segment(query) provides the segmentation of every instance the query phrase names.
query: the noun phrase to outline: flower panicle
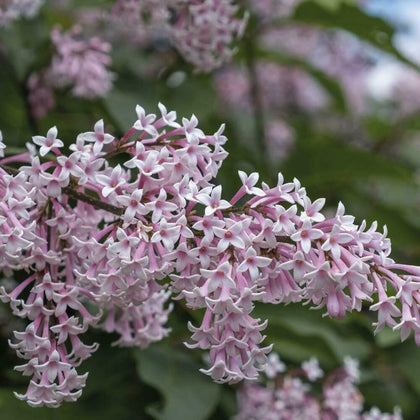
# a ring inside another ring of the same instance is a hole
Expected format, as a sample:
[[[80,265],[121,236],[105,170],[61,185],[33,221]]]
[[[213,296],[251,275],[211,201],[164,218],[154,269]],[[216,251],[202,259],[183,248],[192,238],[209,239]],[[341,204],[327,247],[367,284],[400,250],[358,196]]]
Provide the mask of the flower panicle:
[[[140,106],[136,107],[137,120],[120,139],[106,132],[104,121],[99,119],[92,131],[80,133],[66,154],[56,126],[44,136],[35,136],[23,155],[9,156],[0,137],[0,268],[6,274],[25,269],[29,276],[12,290],[0,289],[1,300],[10,303],[15,315],[30,320],[29,331],[16,333],[11,345],[28,362],[17,368],[32,378],[28,392],[20,397],[35,405],[58,405],[61,401],[77,398],[86,378],[74,369],[98,347],[84,344],[79,338],[90,326],[100,324],[106,331],[119,333],[118,345],[143,347],[164,337],[170,332],[165,325],[173,305],[168,300],[183,300],[188,308],[205,310],[200,325],[187,324],[191,334],[186,347],[209,350],[210,367],[201,370],[216,381],[233,383],[246,379],[256,379],[266,365],[272,345],[264,343],[267,321],[252,316],[255,303],[286,304],[298,301],[326,311],[325,315],[340,319],[353,310],[360,311],[364,304],[377,313],[376,332],[387,326],[400,331],[403,341],[413,331],[416,342],[420,344],[419,305],[420,267],[397,264],[390,258],[391,244],[386,231],[378,232],[376,222],[369,227],[363,221],[359,226],[340,203],[334,216],[328,218],[323,214],[324,199],[311,200],[297,179],[286,183],[280,173],[276,185],[259,184],[259,174],[238,172],[242,185],[230,200],[224,199],[221,185],[214,184],[214,179],[227,154],[223,147],[226,141],[222,127],[211,136],[199,129],[197,117],[177,119],[176,113],[159,104],[159,115],[149,114]],[[320,376],[317,366],[313,361],[305,367],[314,379]],[[120,156],[120,163],[113,167],[108,158]]]

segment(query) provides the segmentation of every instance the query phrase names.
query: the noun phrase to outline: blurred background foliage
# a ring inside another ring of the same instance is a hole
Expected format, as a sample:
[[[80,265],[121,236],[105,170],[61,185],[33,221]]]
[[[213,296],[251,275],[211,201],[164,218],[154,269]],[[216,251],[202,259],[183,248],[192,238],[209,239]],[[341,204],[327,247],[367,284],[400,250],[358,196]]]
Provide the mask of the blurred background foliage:
[[[135,120],[134,106],[139,103],[149,112],[155,112],[159,101],[177,112],[179,117],[195,114],[204,132],[215,132],[221,123],[226,123],[228,157],[218,178],[228,198],[238,186],[237,170],[260,171],[260,179],[273,184],[281,170],[286,180],[299,179],[312,198],[325,197],[332,213],[339,200],[345,203],[347,212],[356,215],[359,223],[364,219],[388,226],[395,260],[414,264],[420,264],[420,90],[419,57],[404,53],[394,42],[399,33],[409,30],[395,19],[399,2],[394,2],[395,16],[389,20],[388,1],[381,7],[370,7],[376,2],[348,0],[316,0],[300,2],[286,13],[271,17],[252,7],[247,29],[232,63],[210,74],[199,73],[181,58],[164,39],[156,39],[144,47],[113,39],[112,67],[115,77],[114,87],[104,98],[92,100],[74,98],[66,91],[55,92],[55,107],[43,118],[35,118],[31,112],[27,82],[30,75],[48,65],[52,51],[49,39],[51,27],[57,22],[67,29],[79,18],[88,33],[98,29],[82,19],[93,9],[107,9],[112,2],[106,0],[48,2],[35,19],[17,21],[0,31],[0,125],[9,153],[19,150],[35,134],[44,134],[52,125],[58,125],[61,140],[72,143],[78,133],[89,130],[98,119],[103,118],[108,131],[120,136]],[[101,344],[99,351],[83,365],[90,372],[87,386],[80,401],[55,409],[32,409],[13,397],[12,390],[23,390],[25,379],[11,369],[17,362],[6,344],[15,323],[4,304],[0,309],[1,342],[0,351],[0,419],[146,419],[197,420],[229,418],[236,413],[235,388],[214,384],[197,370],[205,365],[205,357],[197,351],[189,351],[182,345],[188,338],[186,322],[196,316],[184,307],[177,305],[169,322],[173,332],[168,339],[145,350],[120,349],[112,346],[113,337],[97,331],[89,332],[90,339]],[[420,418],[420,351],[410,339],[400,344],[399,335],[387,330],[373,337],[371,325],[374,317],[366,309],[339,322],[324,318],[321,313],[294,305],[285,307],[264,305],[257,308],[258,317],[270,319],[266,339],[287,363],[294,365],[315,355],[326,370],[340,366],[346,354],[360,359],[362,371],[361,388],[367,407],[376,405],[388,413],[398,404],[407,419]],[[398,72],[386,73],[387,68],[398,68]]]

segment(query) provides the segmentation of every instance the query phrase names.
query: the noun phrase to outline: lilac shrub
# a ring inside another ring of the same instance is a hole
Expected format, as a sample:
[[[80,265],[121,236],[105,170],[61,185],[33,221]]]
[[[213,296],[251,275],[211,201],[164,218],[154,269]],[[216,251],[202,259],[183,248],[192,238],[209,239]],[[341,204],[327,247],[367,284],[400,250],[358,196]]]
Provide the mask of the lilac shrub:
[[[402,420],[401,411],[396,407],[393,414],[382,413],[377,407],[372,407],[369,411],[363,412],[363,398],[357,387],[359,376],[358,361],[349,357],[344,359],[344,366],[331,372],[325,377],[324,373],[320,367],[316,358],[303,362],[300,368],[290,369],[286,374],[286,366],[280,360],[277,354],[271,353],[267,365],[259,382],[245,382],[239,389],[237,394],[238,408],[237,420],[258,420],[307,419],[322,420],[343,419],[366,420]],[[312,387],[316,383],[322,383],[322,392],[319,396]]]
[[[195,116],[178,122],[176,113],[159,104],[160,115],[149,114],[140,106],[136,106],[137,120],[120,139],[106,133],[103,120],[96,122],[94,130],[79,134],[67,152],[55,126],[44,136],[34,136],[25,154],[3,157],[7,149],[0,140],[0,268],[8,276],[17,271],[26,272],[26,278],[13,289],[0,288],[1,301],[9,303],[15,315],[30,320],[24,331],[16,331],[10,345],[25,362],[15,368],[31,378],[27,392],[16,396],[32,405],[57,407],[62,401],[73,401],[79,397],[88,375],[76,372],[77,367],[96,350],[97,344],[85,344],[80,337],[89,327],[99,325],[107,331],[119,333],[118,345],[144,347],[170,333],[165,324],[172,308],[169,299],[184,301],[188,308],[203,310],[203,318],[200,325],[187,324],[192,336],[186,347],[209,350],[210,368],[201,370],[215,381],[232,383],[256,378],[265,365],[272,345],[263,343],[267,322],[252,315],[255,302],[278,304],[301,302],[326,311],[330,317],[340,319],[353,310],[360,311],[365,302],[378,316],[375,332],[387,326],[400,331],[404,341],[413,330],[416,343],[420,345],[420,267],[398,264],[390,258],[391,244],[386,231],[378,232],[376,222],[369,227],[363,222],[358,226],[341,203],[332,217],[327,218],[322,211],[326,199],[311,200],[298,180],[286,183],[280,173],[274,187],[259,181],[259,174],[239,171],[241,186],[230,200],[223,199],[222,187],[213,182],[226,155],[224,125],[213,135],[204,135]],[[109,160],[117,156],[120,162],[113,166]]]

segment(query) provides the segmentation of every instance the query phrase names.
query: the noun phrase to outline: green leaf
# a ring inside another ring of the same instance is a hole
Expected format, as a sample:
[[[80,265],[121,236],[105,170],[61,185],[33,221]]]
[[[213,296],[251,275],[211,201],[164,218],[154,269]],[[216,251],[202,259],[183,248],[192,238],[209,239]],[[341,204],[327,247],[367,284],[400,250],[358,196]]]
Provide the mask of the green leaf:
[[[164,404],[163,409],[159,410],[155,407],[149,407],[149,413],[159,420],[206,420],[218,404],[220,397],[220,385],[213,383],[209,377],[199,372],[200,366],[183,352],[164,346],[155,345],[147,349],[136,352],[138,374],[144,382],[158,389],[164,397]]]
[[[372,179],[361,180],[355,183],[356,189],[352,191],[348,190],[343,192],[340,198],[344,203],[348,203],[347,208],[350,214],[355,214],[363,217],[370,223],[375,220],[379,221],[379,226],[386,225],[393,245],[393,258],[397,260],[402,260],[408,263],[407,258],[410,258],[415,265],[418,262],[420,254],[420,245],[418,240],[420,233],[420,219],[418,211],[418,205],[419,189],[412,182],[406,181],[400,181],[391,178],[387,179],[383,178],[379,179],[371,178]],[[405,255],[398,255],[402,250]]]
[[[103,99],[109,111],[119,124],[119,126],[127,130],[133,125],[137,118],[135,111],[136,104],[141,104],[146,110],[149,113],[157,107],[157,102],[153,103],[153,107],[149,98],[153,96],[149,88],[145,88],[141,93],[135,89],[130,90],[122,90],[115,88]]]
[[[342,4],[348,4],[352,5],[357,4],[357,0],[316,0],[314,1],[327,9],[333,10],[337,10]]]
[[[344,112],[346,109],[346,99],[340,84],[334,79],[321,70],[315,67],[305,60],[290,55],[275,51],[259,49],[256,53],[257,57],[280,63],[286,66],[297,67],[307,72],[321,85],[330,96],[338,110]]]
[[[405,63],[418,70],[420,68],[401,54],[394,46],[392,40],[395,31],[393,27],[381,18],[368,15],[358,7],[345,3],[341,3],[334,9],[330,7],[323,7],[319,2],[309,1],[305,1],[296,8],[293,16],[293,20],[328,28],[337,28],[345,30],[368,42],[377,48],[392,55]]]
[[[276,349],[280,351],[280,355],[286,356],[285,351],[289,357],[292,355],[294,359],[299,358],[296,361],[316,355],[319,357],[321,362],[324,357],[334,357],[337,362],[342,362],[344,356],[349,355],[362,360],[368,356],[369,352],[369,346],[359,334],[355,336],[349,328],[347,331],[343,325],[344,321],[337,321],[322,317],[322,311],[312,311],[297,305],[282,306],[265,304],[256,306],[255,315],[264,319],[268,319],[269,323],[267,330],[269,342],[274,342]],[[327,351],[330,355],[323,353],[319,344],[315,346],[314,337],[322,341],[327,347]],[[288,336],[283,333],[286,331],[292,332],[293,334]],[[327,364],[331,364],[331,360],[326,360]],[[320,356],[314,352],[320,352]],[[298,337],[293,337],[294,333]]]
[[[390,328],[386,328],[383,330],[375,335],[375,341],[378,346],[384,348],[391,347],[401,342],[401,335],[399,331],[394,331]]]
[[[408,341],[402,345],[396,348],[393,353],[393,360],[395,364],[401,371],[411,384],[416,391],[419,396],[420,394],[420,369],[419,348],[413,343],[413,339],[411,336]]]
[[[200,122],[200,126],[203,127],[204,120],[211,117],[215,114],[217,107],[217,100],[215,96],[214,91],[207,76],[201,76],[185,75],[185,81],[175,87],[169,87],[164,80],[159,80],[152,82],[149,80],[144,80],[136,76],[127,74],[119,77],[114,87],[103,100],[109,111],[122,128],[128,129],[137,119],[135,111],[136,104],[140,104],[148,113],[159,113],[158,107],[158,103],[161,102],[170,110],[176,110],[179,120],[183,117],[190,118],[192,114],[196,115]]]
[[[4,143],[8,146],[14,146],[18,147],[22,145],[31,138],[28,128],[28,121],[25,104],[22,92],[23,88],[19,81],[14,76],[14,69],[8,66],[6,62],[1,63],[2,57],[0,57],[0,91],[3,98],[0,115],[0,129],[3,133]]]
[[[294,152],[283,166],[281,171],[288,177],[296,176],[306,187],[317,187],[328,186],[336,192],[353,185],[356,179],[367,180],[374,176],[380,176],[410,181],[412,180],[412,171],[404,165],[397,162],[364,150],[358,149],[344,142],[320,133],[311,132],[309,126],[303,126],[303,131],[301,131]]]

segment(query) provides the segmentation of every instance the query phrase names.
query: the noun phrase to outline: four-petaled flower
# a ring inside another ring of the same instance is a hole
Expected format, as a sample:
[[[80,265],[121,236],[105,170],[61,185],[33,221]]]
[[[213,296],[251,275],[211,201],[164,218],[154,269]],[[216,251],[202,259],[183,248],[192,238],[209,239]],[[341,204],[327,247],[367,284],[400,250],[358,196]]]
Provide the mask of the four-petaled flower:
[[[302,249],[304,253],[308,253],[311,249],[312,241],[321,238],[323,234],[322,230],[314,228],[309,220],[305,220],[301,228],[297,232],[290,236],[291,239],[296,242],[299,242]]]
[[[222,188],[221,186],[217,186],[211,191],[210,195],[201,193],[197,195],[197,200],[206,206],[205,211],[205,215],[207,216],[211,215],[218,210],[222,210],[227,209],[231,207],[231,205],[228,201],[221,199]]]
[[[59,148],[64,146],[64,144],[61,140],[57,138],[58,131],[56,125],[48,130],[46,137],[40,136],[35,136],[32,138],[34,143],[40,147],[40,152],[39,152],[41,156],[45,156],[53,148]]]

